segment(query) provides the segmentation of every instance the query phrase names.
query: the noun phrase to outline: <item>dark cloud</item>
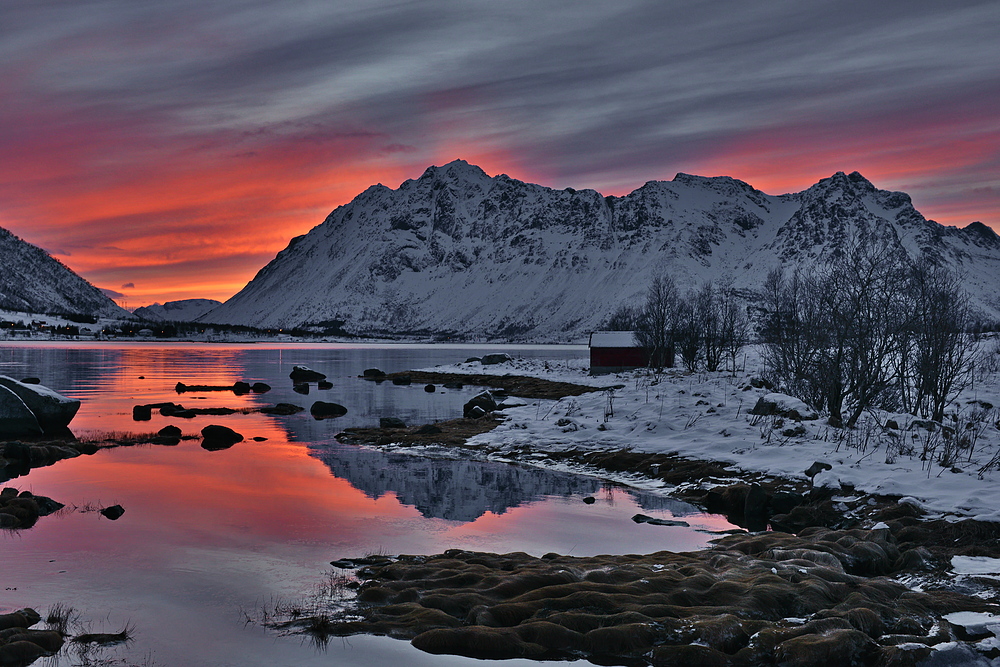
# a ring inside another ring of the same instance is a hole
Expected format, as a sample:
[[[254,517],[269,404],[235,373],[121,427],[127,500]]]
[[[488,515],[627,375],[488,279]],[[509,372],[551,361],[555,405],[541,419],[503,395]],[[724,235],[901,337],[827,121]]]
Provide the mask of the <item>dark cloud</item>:
[[[842,0],[834,3],[628,0],[535,1],[429,0],[420,2],[232,0],[165,0],[155,3],[107,0],[67,3],[16,0],[5,4],[0,44],[0,97],[0,205],[21,231],[36,230],[51,243],[57,227],[78,224],[76,247],[107,245],[116,232],[195,235],[208,207],[222,209],[234,196],[229,182],[218,185],[219,205],[178,196],[184,185],[228,170],[285,188],[327,170],[363,172],[391,186],[397,174],[418,175],[428,164],[460,157],[489,160],[495,170],[558,187],[590,187],[615,195],[679,171],[734,175],[764,188],[804,188],[834,171],[860,169],[880,186],[912,192],[918,205],[1000,226],[1000,134],[995,121],[1000,102],[1000,3]],[[114,192],[114,201],[127,200],[130,182],[154,183],[164,182],[163,204],[83,208],[89,193]],[[81,213],[71,220],[46,202],[71,195]],[[214,211],[213,234],[226,216],[235,227],[249,220],[245,202],[234,216]]]
[[[134,289],[136,285],[132,282],[127,282],[129,283],[122,284],[121,287],[123,289]]]
[[[107,296],[113,299],[123,298],[127,295],[112,289],[108,288],[99,288],[101,292],[102,292]]]

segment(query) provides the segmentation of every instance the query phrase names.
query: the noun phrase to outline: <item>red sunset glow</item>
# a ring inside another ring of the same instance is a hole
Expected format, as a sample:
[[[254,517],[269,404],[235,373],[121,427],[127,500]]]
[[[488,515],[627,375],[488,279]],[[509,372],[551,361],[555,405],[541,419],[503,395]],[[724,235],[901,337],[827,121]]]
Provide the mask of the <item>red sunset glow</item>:
[[[725,9],[694,4],[683,12],[627,3],[572,16],[545,6],[440,10],[419,6],[290,7],[266,2],[252,8],[221,3],[199,10],[166,4],[142,8],[113,2],[103,9],[63,8],[57,17],[30,3],[5,12],[5,34],[0,37],[0,226],[47,250],[92,283],[124,293],[129,307],[186,298],[226,299],[240,289],[293,238],[320,223],[329,212],[377,182],[394,188],[428,167],[460,158],[497,174],[558,188],[574,186],[622,196],[648,180],[671,179],[676,172],[737,177],[770,194],[802,190],[837,171],[859,171],[880,188],[908,192],[919,212],[946,225],[964,226],[976,219],[1000,230],[1000,82],[997,77],[996,7],[883,9],[803,8],[795,15],[735,3]]]

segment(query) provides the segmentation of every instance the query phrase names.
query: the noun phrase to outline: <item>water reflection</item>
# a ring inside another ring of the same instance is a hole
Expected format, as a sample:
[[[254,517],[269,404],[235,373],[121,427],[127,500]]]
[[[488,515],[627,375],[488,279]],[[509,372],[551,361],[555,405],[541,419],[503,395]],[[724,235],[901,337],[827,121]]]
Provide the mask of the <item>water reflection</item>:
[[[334,476],[346,480],[371,499],[377,500],[389,494],[394,495],[401,503],[415,507],[424,517],[466,522],[471,522],[487,513],[502,514],[513,508],[549,497],[594,496],[607,487],[605,483],[595,478],[505,463],[420,457],[403,453],[386,453],[361,447],[335,445],[309,445],[310,454],[325,463]],[[697,508],[684,502],[654,494],[628,490],[642,509],[666,511],[676,517],[698,512]]]
[[[455,417],[466,397],[457,391],[427,395],[420,387],[379,386],[355,378],[364,368],[377,366],[388,372],[461,360],[483,349],[351,349],[133,345],[122,348],[22,345],[0,347],[0,372],[17,377],[36,375],[52,388],[84,401],[73,427],[78,436],[114,430],[154,432],[172,422],[190,436],[209,423],[223,424],[264,442],[245,441],[223,451],[207,452],[194,440],[174,446],[131,447],[102,451],[33,470],[12,484],[73,506],[122,504],[127,513],[114,523],[95,513],[70,512],[43,518],[32,530],[0,535],[2,607],[35,607],[41,611],[60,601],[83,611],[96,631],[118,631],[126,620],[138,628],[131,662],[173,665],[267,665],[482,664],[418,653],[407,644],[357,637],[321,656],[307,645],[244,626],[238,611],[277,597],[294,598],[309,590],[332,559],[369,553],[435,553],[449,548],[581,555],[694,549],[703,546],[710,537],[692,530],[635,524],[629,518],[638,511],[665,517],[688,515],[693,508],[658,496],[604,486],[595,479],[491,462],[431,460],[340,445],[332,437],[343,425],[371,425],[380,416],[402,416],[412,423]],[[132,422],[132,405],[170,401],[206,407],[251,407],[286,401],[308,406],[305,398],[337,401],[351,410],[345,418],[318,422],[305,413],[284,417],[256,413],[177,420],[155,414],[149,422]],[[274,388],[268,394],[236,396],[230,393],[177,396],[173,384],[232,384],[235,380],[264,381]],[[296,363],[317,368],[331,377],[335,389],[302,397],[292,392],[288,373]],[[722,519],[698,514],[685,519],[698,528],[729,528]],[[540,349],[522,352],[562,359],[583,349]],[[581,502],[584,495],[597,496],[592,506]]]

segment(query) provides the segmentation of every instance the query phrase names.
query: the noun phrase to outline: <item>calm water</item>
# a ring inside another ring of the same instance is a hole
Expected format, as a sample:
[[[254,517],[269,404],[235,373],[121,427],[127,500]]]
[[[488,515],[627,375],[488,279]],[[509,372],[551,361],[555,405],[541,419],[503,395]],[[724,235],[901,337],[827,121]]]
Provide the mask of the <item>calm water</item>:
[[[40,377],[45,385],[84,402],[71,427],[79,437],[110,431],[154,431],[171,422],[193,435],[208,423],[226,424],[248,437],[265,436],[266,442],[244,441],[225,451],[208,452],[191,440],[178,445],[119,448],[58,463],[2,484],[52,497],[70,507],[121,504],[127,513],[114,523],[93,512],[69,511],[41,519],[32,530],[0,533],[0,612],[29,605],[43,612],[56,602],[73,606],[90,632],[117,632],[127,624],[135,627],[135,640],[127,646],[106,650],[95,656],[117,665],[480,665],[483,661],[425,655],[401,640],[354,636],[319,649],[298,637],[285,637],[244,622],[244,614],[279,600],[299,600],[313,592],[333,559],[375,553],[436,553],[451,547],[504,552],[592,554],[701,548],[711,536],[694,530],[635,524],[629,519],[636,511],[665,518],[682,516],[695,528],[728,529],[723,518],[698,514],[688,505],[658,496],[603,486],[595,479],[496,463],[429,459],[341,445],[333,437],[344,426],[377,424],[379,416],[397,416],[412,424],[456,417],[476,388],[425,393],[422,386],[377,385],[356,378],[367,367],[390,372],[453,362],[497,350],[517,356],[555,359],[582,358],[587,350],[579,347],[532,347],[289,345],[34,344],[0,344],[0,375]],[[132,422],[134,404],[171,401],[194,407],[250,407],[288,401],[308,408],[315,399],[345,404],[349,414],[337,420],[314,421],[307,412],[287,417],[256,414],[170,419],[154,414],[152,422]],[[231,384],[237,380],[262,381],[274,387],[269,394],[238,396],[229,393],[175,394],[174,384]],[[299,363],[327,373],[335,388],[303,396],[292,392],[288,372]],[[82,658],[66,653],[35,664],[76,665]],[[589,494],[599,499],[593,506],[581,502]],[[509,666],[536,662],[504,661]]]

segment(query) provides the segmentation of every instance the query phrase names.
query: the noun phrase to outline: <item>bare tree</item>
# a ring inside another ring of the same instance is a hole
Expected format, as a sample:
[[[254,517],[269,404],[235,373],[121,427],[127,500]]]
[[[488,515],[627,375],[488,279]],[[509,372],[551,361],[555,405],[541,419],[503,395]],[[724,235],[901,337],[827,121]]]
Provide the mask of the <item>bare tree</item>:
[[[739,297],[731,286],[726,286],[720,290],[718,297],[718,308],[720,324],[720,345],[731,363],[731,370],[735,375],[739,352],[749,341],[750,323],[746,308],[742,303]]]
[[[636,339],[648,352],[651,366],[659,370],[665,367],[673,367],[675,356],[675,338],[679,298],[675,283],[668,275],[657,274],[648,290],[645,304],[641,311],[636,329]]]
[[[968,332],[973,320],[960,280],[953,274],[923,258],[914,266],[911,279],[914,307],[912,326],[912,351],[909,356],[915,396],[914,404],[923,416],[938,421],[943,419],[945,407],[970,382],[976,358],[976,343]]]

